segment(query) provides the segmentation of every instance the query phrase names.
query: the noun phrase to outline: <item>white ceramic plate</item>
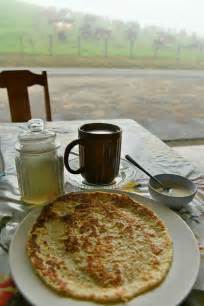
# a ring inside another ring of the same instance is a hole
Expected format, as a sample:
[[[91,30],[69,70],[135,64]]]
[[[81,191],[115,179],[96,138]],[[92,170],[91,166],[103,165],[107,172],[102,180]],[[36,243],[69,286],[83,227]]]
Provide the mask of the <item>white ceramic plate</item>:
[[[200,254],[198,248],[196,239],[190,229],[182,219],[175,213],[169,209],[158,204],[148,199],[142,197],[130,195],[135,199],[154,210],[167,226],[173,241],[174,253],[172,266],[164,282],[158,287],[148,292],[133,299],[125,305],[132,306],[171,306],[178,305],[184,299],[191,289],[196,279],[199,270]],[[35,306],[81,306],[100,305],[95,303],[81,301],[63,297],[59,295],[47,287],[34,272],[27,256],[25,247],[29,232],[33,224],[40,212],[40,208],[35,208],[23,221],[19,226],[14,236],[10,246],[10,264],[11,270],[14,280],[22,294]],[[116,305],[124,305],[122,302]]]

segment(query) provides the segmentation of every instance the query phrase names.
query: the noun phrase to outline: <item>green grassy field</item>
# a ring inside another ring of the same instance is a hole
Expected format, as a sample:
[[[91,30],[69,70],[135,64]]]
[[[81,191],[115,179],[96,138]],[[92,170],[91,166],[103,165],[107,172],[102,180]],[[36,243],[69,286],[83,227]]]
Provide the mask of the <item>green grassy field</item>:
[[[53,26],[49,21],[49,17],[41,7],[14,0],[1,0],[0,5],[0,66],[38,66],[81,67],[117,67],[133,68],[137,67],[144,68],[173,68],[204,69],[204,54],[201,50],[182,48],[178,57],[176,41],[168,47],[159,49],[156,54],[153,46],[154,32],[148,34],[143,30],[139,31],[132,50],[130,50],[130,44],[125,34],[125,30],[115,28],[108,42],[103,39],[85,39],[80,36],[80,46],[79,43],[79,29],[82,24],[84,15],[74,14],[74,21],[72,29],[67,34],[66,40],[60,41]],[[100,22],[104,22],[103,26],[106,26],[105,21],[101,19]]]

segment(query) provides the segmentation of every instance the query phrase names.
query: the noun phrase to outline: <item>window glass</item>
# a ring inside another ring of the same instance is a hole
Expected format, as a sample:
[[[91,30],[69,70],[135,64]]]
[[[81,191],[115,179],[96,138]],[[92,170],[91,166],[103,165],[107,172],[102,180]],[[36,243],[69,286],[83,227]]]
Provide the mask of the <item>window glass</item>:
[[[47,70],[52,112],[54,120],[92,119],[115,118],[133,118],[162,138],[184,137],[187,133],[189,137],[200,136],[203,123],[204,103],[202,103],[204,95],[203,83],[204,51],[204,21],[203,16],[204,6],[203,1],[183,0],[128,0],[124,1],[112,0],[97,1],[93,0],[0,0],[0,65],[2,69],[9,69],[27,67],[33,71]],[[31,105],[34,116],[44,116],[43,96],[39,87],[33,88],[29,90],[31,94]],[[4,93],[0,92],[0,118],[1,122],[10,120],[7,97]]]

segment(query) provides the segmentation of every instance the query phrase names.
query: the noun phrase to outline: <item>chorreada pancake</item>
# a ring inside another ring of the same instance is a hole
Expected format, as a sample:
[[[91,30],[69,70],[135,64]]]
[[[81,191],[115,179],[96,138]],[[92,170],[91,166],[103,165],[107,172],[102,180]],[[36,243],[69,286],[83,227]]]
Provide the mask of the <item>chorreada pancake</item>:
[[[41,213],[34,224],[27,243],[27,252],[34,268],[44,282],[59,293],[75,298],[99,302],[126,301],[159,285],[168,273],[172,259],[172,242],[164,224],[153,211],[136,202],[126,195],[122,194],[99,192],[80,192],[67,194],[43,208]]]

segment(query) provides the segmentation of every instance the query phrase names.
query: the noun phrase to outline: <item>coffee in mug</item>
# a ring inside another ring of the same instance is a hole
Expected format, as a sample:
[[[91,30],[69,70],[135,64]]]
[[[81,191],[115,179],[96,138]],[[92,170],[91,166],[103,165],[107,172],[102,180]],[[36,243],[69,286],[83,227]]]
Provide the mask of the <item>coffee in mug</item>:
[[[120,162],[122,130],[117,126],[112,124],[104,123],[89,123],[81,126],[78,130],[78,139],[73,141],[66,147],[64,155],[64,163],[67,170],[73,174],[78,174],[80,173],[87,183],[97,185],[102,185],[111,184],[117,176],[119,172]],[[80,168],[76,170],[72,169],[69,164],[69,155],[72,149],[75,145],[79,145],[79,160]]]

